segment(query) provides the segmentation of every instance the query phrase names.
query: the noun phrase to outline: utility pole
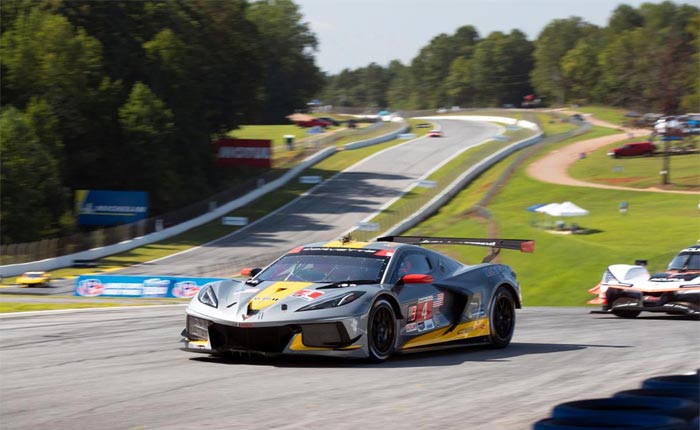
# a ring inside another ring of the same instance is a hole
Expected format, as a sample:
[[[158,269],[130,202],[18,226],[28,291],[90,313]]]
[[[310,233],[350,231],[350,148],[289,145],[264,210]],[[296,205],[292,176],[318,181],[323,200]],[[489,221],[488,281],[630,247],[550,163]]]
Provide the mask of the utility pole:
[[[664,142],[664,151],[662,159],[661,181],[661,185],[668,185],[670,182],[670,170],[669,147],[670,147],[669,142],[669,137],[665,133],[662,137],[662,141]]]
[[[670,184],[670,142],[674,140],[683,140],[683,132],[676,119],[666,120],[666,126],[661,138],[664,143],[664,152],[662,158],[661,183],[662,185],[666,185]]]

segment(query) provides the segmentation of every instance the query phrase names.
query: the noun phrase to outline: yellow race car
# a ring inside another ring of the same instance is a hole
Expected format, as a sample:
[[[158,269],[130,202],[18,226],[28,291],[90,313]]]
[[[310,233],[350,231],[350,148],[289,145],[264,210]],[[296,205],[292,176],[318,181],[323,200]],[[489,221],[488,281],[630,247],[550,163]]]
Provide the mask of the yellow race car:
[[[23,286],[31,287],[36,286],[49,286],[50,281],[50,277],[49,273],[41,271],[32,271],[24,273],[20,276],[16,278],[16,284]]]

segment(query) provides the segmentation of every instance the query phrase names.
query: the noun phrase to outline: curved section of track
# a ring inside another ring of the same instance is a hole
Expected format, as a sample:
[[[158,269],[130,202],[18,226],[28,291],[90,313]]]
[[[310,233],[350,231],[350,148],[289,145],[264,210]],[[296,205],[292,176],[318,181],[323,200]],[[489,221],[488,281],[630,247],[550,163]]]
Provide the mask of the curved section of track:
[[[330,429],[385,428],[521,430],[531,428],[533,422],[548,416],[555,405],[565,401],[610,396],[618,391],[639,388],[644,378],[695,371],[700,355],[697,321],[667,316],[645,316],[632,320],[588,313],[584,308],[526,308],[520,311],[513,343],[505,349],[465,348],[397,356],[380,365],[315,359],[253,358],[224,361],[178,350],[179,333],[184,323],[184,306],[46,313],[41,315],[2,316],[3,333],[0,351],[2,382],[0,409],[3,429],[201,429],[205,428],[292,429]]]
[[[433,121],[439,123],[445,133],[444,138],[420,138],[380,151],[331,178],[279,210],[228,236],[189,251],[142,265],[119,271],[120,274],[185,275],[201,274],[202,266],[228,265],[232,261],[249,259],[251,255],[280,255],[300,244],[333,240],[374,212],[387,202],[398,196],[410,185],[441,163],[468,148],[479,144],[502,132],[501,128],[492,124],[455,120]]]

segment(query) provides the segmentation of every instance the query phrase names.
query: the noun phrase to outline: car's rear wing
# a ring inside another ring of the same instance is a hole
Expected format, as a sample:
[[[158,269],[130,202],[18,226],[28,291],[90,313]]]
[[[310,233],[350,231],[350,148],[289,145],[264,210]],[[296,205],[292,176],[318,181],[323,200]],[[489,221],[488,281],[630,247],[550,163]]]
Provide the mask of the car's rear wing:
[[[534,252],[535,244],[535,240],[505,239],[460,238],[436,237],[406,236],[388,236],[378,238],[377,241],[402,243],[417,245],[436,245],[440,244],[451,245],[467,245],[487,247],[492,249],[491,253],[483,260],[484,263],[488,262],[497,256],[501,249],[506,249],[517,250],[530,253]]]

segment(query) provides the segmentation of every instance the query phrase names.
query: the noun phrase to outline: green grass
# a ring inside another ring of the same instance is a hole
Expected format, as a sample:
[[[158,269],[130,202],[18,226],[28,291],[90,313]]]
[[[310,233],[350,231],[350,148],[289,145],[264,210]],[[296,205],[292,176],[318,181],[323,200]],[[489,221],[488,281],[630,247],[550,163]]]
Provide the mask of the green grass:
[[[626,109],[601,106],[590,106],[583,106],[572,109],[584,113],[589,113],[598,119],[617,125],[622,126],[626,123],[628,118],[623,115],[629,111]]]
[[[659,155],[651,157],[625,157],[616,159],[606,155],[610,150],[625,143],[640,140],[636,139],[626,139],[588,153],[585,159],[577,160],[569,171],[571,176],[578,179],[603,184],[639,188],[657,187],[662,185],[660,172],[664,167],[664,157]],[[670,183],[663,188],[674,190],[700,191],[700,156],[696,153],[692,154],[674,155],[669,157]]]
[[[2,302],[0,305],[0,313],[21,312],[51,310],[74,309],[91,308],[125,306],[124,304],[108,303],[70,303],[48,302],[39,303],[19,302]]]
[[[700,229],[697,195],[686,195],[623,191],[545,184],[530,178],[525,171],[527,165],[538,157],[561,146],[613,131],[594,127],[592,132],[550,147],[542,148],[537,155],[518,168],[488,206],[500,238],[534,239],[537,244],[535,254],[522,254],[512,251],[503,251],[498,259],[514,268],[522,285],[525,306],[581,306],[592,297],[586,291],[599,282],[603,272],[608,265],[618,263],[633,263],[635,259],[644,258],[649,261],[650,270],[662,270],[679,249],[694,242]],[[485,219],[471,217],[466,214],[470,203],[483,194],[518,155],[513,155],[498,164],[463,190],[435,215],[406,234],[445,236],[486,237],[488,223]],[[563,235],[553,233],[541,227],[546,217],[528,212],[526,208],[537,203],[561,202],[569,200],[591,211],[589,216],[563,220],[568,223],[576,222],[583,228],[589,230],[589,234]],[[485,254],[484,249],[452,246],[439,248],[465,262],[478,263]],[[620,214],[618,204],[622,201],[629,201],[630,209],[626,215]]]
[[[323,135],[308,135],[309,128],[300,127],[293,124],[285,125],[259,125],[244,126],[228,133],[230,137],[245,139],[270,139],[273,145],[272,154],[272,161],[275,168],[288,169],[295,165],[312,151],[325,139],[333,139],[332,145],[340,145],[354,141],[367,139],[392,132],[401,126],[397,123],[385,123],[374,129],[368,131],[369,123],[359,123],[357,129],[351,130],[341,126],[334,126],[326,128]],[[294,141],[293,147],[290,151],[285,142],[284,135],[294,135]],[[330,143],[323,143],[324,147]]]
[[[569,116],[554,112],[548,112],[546,113],[537,113],[536,116],[543,129],[547,135],[551,135],[563,133],[576,129],[577,125],[569,121]]]
[[[39,297],[31,295],[26,295],[22,296],[14,296],[0,302],[0,313],[20,312],[52,310],[96,308],[130,306],[142,306],[162,304],[186,304],[188,300],[178,299],[95,299],[61,296],[53,296],[45,301]],[[27,301],[22,301],[23,297]]]

